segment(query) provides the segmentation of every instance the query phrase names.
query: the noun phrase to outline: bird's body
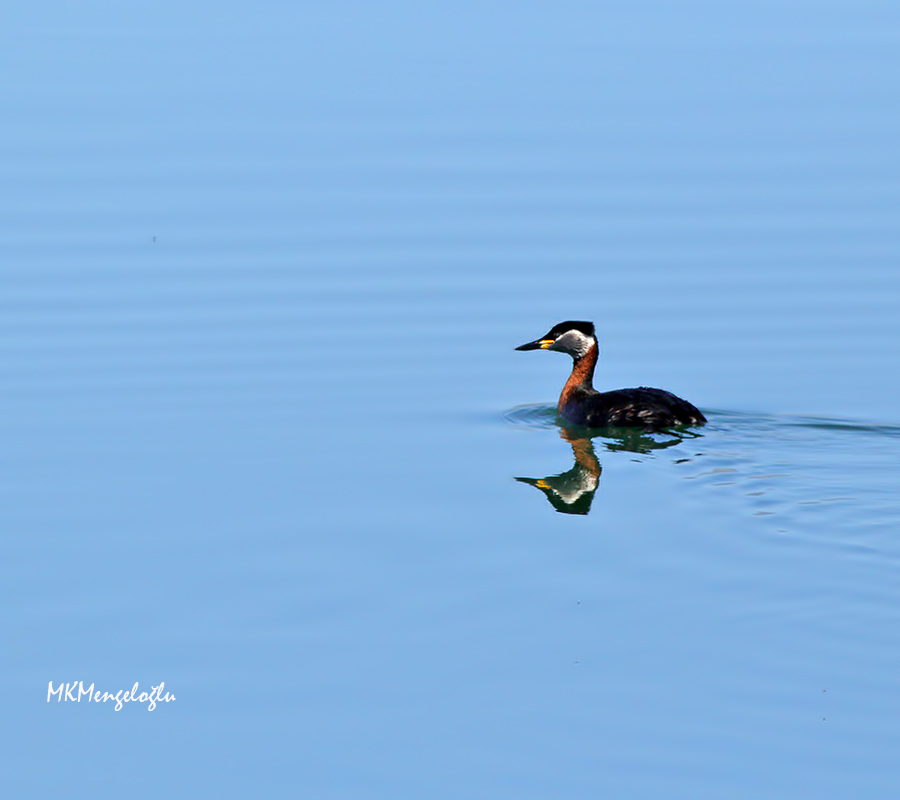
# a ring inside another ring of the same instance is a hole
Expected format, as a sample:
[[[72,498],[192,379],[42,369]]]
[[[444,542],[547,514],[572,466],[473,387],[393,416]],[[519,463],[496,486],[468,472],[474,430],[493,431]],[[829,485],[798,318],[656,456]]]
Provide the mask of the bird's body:
[[[636,426],[662,428],[683,424],[692,424],[704,422],[705,418],[699,410],[688,402],[665,390],[647,387],[639,387],[602,392],[576,387],[565,400],[560,400],[557,409],[560,416],[573,423],[587,427],[631,427]]]
[[[557,406],[558,416],[572,424],[595,428],[615,426],[659,429],[682,425],[700,424],[706,421],[704,415],[692,404],[665,390],[646,387],[623,389],[600,393],[593,388],[593,376],[599,354],[599,349],[592,322],[568,321],[554,326],[544,337],[516,348],[518,350],[547,349],[568,353],[573,359],[573,370],[562,391]]]

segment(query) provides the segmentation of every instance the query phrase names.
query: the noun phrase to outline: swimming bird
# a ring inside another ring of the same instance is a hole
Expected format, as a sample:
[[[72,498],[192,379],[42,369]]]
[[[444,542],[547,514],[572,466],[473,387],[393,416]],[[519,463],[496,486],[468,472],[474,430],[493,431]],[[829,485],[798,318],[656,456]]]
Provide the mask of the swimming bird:
[[[547,334],[536,340],[517,347],[519,351],[542,349],[560,351],[573,357],[573,369],[561,393],[557,406],[558,415],[564,420],[577,425],[595,428],[614,426],[642,427],[655,430],[680,425],[692,425],[706,422],[706,418],[694,405],[665,390],[646,387],[623,389],[600,393],[593,388],[592,381],[599,354],[599,348],[593,323],[588,321],[565,321],[554,326]]]

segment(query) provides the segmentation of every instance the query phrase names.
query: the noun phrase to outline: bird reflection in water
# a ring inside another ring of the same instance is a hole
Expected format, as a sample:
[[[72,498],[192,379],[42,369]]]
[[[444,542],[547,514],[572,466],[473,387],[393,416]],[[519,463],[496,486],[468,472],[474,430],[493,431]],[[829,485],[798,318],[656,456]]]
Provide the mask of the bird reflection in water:
[[[672,429],[661,433],[653,434],[641,429],[629,428],[608,428],[600,433],[586,429],[560,427],[560,437],[570,444],[575,460],[572,468],[561,474],[539,478],[516,477],[515,480],[535,487],[542,491],[556,511],[567,514],[586,515],[590,512],[595,493],[598,489],[602,467],[596,455],[592,439],[601,438],[608,451],[617,452],[624,451],[644,454],[679,444],[686,438],[696,438],[701,435],[694,431]],[[666,438],[656,438],[661,435]]]

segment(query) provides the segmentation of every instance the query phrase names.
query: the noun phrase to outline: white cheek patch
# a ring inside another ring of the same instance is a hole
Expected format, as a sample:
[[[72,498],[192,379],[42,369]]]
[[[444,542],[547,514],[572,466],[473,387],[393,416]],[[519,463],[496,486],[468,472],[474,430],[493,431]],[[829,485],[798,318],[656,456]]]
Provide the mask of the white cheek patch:
[[[572,354],[575,358],[581,358],[587,354],[594,342],[593,338],[588,336],[577,330],[570,330],[559,337],[551,348]]]
[[[579,332],[577,333],[578,345],[577,356],[582,357],[587,354],[590,349],[593,345],[593,339]]]

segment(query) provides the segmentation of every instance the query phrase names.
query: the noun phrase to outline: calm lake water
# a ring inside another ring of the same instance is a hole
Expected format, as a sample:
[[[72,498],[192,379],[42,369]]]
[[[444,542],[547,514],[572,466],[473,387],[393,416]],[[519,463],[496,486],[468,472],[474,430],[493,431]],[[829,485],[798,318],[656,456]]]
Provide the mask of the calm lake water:
[[[313,9],[242,4],[7,4],[0,13],[3,121],[0,127],[0,475],[4,719],[0,781],[5,797],[602,798],[895,798],[900,795],[900,121],[900,7],[884,2],[700,3],[510,7],[495,3],[334,5]],[[571,362],[561,354],[513,352],[562,319],[594,319],[602,347],[597,386],[661,385],[701,407],[710,424],[676,434],[592,437],[558,427],[552,409]],[[48,687],[78,681],[103,693],[160,686],[176,699],[158,704],[48,700]]]

